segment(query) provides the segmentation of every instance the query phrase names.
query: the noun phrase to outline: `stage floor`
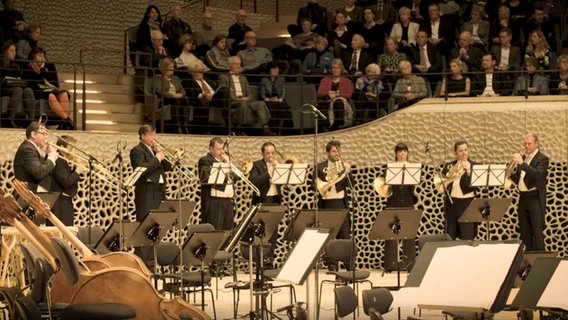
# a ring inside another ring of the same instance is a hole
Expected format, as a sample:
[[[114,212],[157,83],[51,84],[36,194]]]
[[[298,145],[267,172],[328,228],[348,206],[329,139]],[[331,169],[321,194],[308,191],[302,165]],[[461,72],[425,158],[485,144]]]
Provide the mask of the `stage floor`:
[[[233,281],[232,277],[224,277],[219,279],[218,290],[218,299],[216,299],[217,319],[234,319],[233,312],[233,297],[232,290],[224,288],[225,284]],[[324,285],[322,299],[322,305],[320,309],[320,319],[334,319],[334,305],[333,284]],[[396,286],[397,282],[397,277],[396,272],[386,273],[378,271],[372,271],[370,279],[375,287],[392,286]],[[279,292],[272,294],[273,299],[272,310],[274,313],[279,308],[289,305],[289,292],[287,288],[284,288]],[[237,318],[249,318],[248,315],[250,308],[249,298],[250,294],[248,290],[241,290],[241,294],[240,301],[238,305],[238,314]],[[315,304],[314,281],[314,275],[313,271],[309,278],[310,319],[314,319],[313,312]],[[441,311],[437,310],[421,310],[421,319],[442,319],[443,315]],[[297,301],[301,302],[307,302],[307,294],[306,285],[300,286],[295,286]],[[418,309],[406,308],[400,308],[400,315],[401,319],[405,319],[409,316],[413,316],[418,317]],[[502,312],[495,315],[494,319],[517,319],[516,312]],[[384,320],[399,319],[398,307],[383,315]],[[205,310],[212,318],[213,314],[210,302],[210,296],[207,292],[205,298],[206,303]],[[359,314],[355,319],[370,319],[364,313],[360,294],[359,305]],[[333,277],[325,274],[325,270],[319,272],[319,280],[328,279],[333,279]],[[248,275],[239,271],[238,276],[238,281],[248,281]],[[359,286],[360,291],[369,289],[369,285],[364,283]],[[404,284],[407,275],[406,272],[401,272],[401,283]],[[285,312],[281,312],[276,315],[283,319],[288,319]],[[200,294],[196,295],[196,304],[200,303]],[[215,293],[215,279],[212,279],[212,288]],[[267,300],[267,305],[270,309],[270,296]],[[349,315],[344,319],[350,319],[353,315]],[[189,298],[193,303],[193,295]],[[275,281],[274,284],[284,284]],[[538,319],[536,313],[534,319]]]

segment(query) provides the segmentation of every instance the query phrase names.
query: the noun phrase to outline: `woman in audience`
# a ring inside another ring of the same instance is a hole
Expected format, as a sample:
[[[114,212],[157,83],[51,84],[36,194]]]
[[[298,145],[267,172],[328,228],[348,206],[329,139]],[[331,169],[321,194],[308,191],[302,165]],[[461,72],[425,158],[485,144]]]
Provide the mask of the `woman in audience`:
[[[306,57],[303,62],[302,69],[304,74],[311,75],[325,75],[330,73],[331,64],[335,56],[330,52],[326,50],[328,43],[326,39],[321,37],[316,39],[315,46],[316,50],[309,53]],[[308,83],[318,83],[318,79],[314,77],[308,77],[307,80]]]
[[[38,43],[41,36],[42,29],[40,25],[34,24],[30,24],[27,28],[27,34],[26,38],[18,41],[17,46],[17,53],[16,57],[20,60],[26,60],[29,54],[32,49],[39,45]]]
[[[212,43],[212,47],[206,54],[206,61],[209,66],[215,71],[225,72],[229,70],[228,65],[228,58],[231,56],[227,48],[227,36],[220,34],[213,39]]]
[[[400,22],[395,23],[392,28],[390,35],[390,37],[396,40],[402,47],[407,49],[412,46],[416,46],[416,39],[419,28],[418,23],[412,22],[410,20],[410,9],[406,7],[399,8],[399,16]]]
[[[188,127],[187,129],[190,104],[183,87],[180,78],[174,75],[175,63],[173,59],[169,58],[165,58],[160,61],[159,68],[162,74],[156,74],[154,78],[154,89],[156,94],[162,98],[161,106],[171,105],[172,109],[172,117],[177,126],[177,133],[188,133]]]
[[[533,30],[529,35],[528,45],[525,52],[525,59],[532,57],[536,58],[538,62],[541,70],[542,69],[548,70],[550,66],[550,47],[547,42],[542,31],[538,30]]]
[[[332,109],[334,113],[334,122],[329,127],[329,131],[341,128],[344,124],[344,116],[347,108],[351,108],[348,100],[353,96],[353,85],[349,78],[345,76],[346,72],[343,63],[341,59],[334,59],[331,64],[331,75],[322,79],[317,92],[318,104],[317,108],[325,114],[330,114],[330,109]],[[327,121],[321,121],[323,131],[327,131]]]
[[[22,71],[18,63],[15,62],[16,54],[16,45],[11,41],[7,41],[2,47],[0,55],[0,96],[3,97],[7,96],[11,98],[8,108],[9,118],[13,127],[20,126],[14,121],[17,119],[30,119],[34,118],[35,104],[34,94],[31,88],[26,87],[26,82],[21,80],[22,75]],[[23,105],[26,107],[24,112]]]
[[[545,95],[549,94],[548,79],[544,76],[536,73],[539,67],[539,64],[536,58],[530,57],[525,59],[524,66],[527,74],[523,74],[516,79],[513,92],[513,95]]]
[[[151,41],[150,30],[153,29],[162,31],[162,20],[159,9],[156,5],[149,5],[146,10],[143,18],[138,27],[136,45],[138,50],[143,50],[143,49],[152,45]]]
[[[471,82],[469,78],[462,75],[463,62],[458,58],[450,61],[449,68],[451,73],[443,79],[440,91],[440,97],[466,97],[470,96],[471,86]]]
[[[286,82],[284,78],[279,75],[280,69],[276,63],[270,62],[267,66],[267,72],[270,77],[263,78],[260,83],[260,97],[266,103],[271,115],[271,120],[268,127],[274,132],[278,132],[281,136],[283,127],[291,127],[291,121],[292,117],[290,107],[285,100],[286,100]]]
[[[180,56],[175,59],[176,67],[180,69],[186,69],[188,70],[198,62],[203,62],[199,58],[195,56],[192,52],[194,48],[194,42],[192,34],[184,34],[179,38],[179,43],[182,48],[182,52],[181,52]],[[183,75],[183,78],[186,78],[185,74],[189,76],[189,73],[183,72],[179,75]],[[205,71],[209,71],[210,69],[206,67]]]
[[[341,57],[344,50],[350,47],[354,29],[351,22],[348,29],[347,21],[345,15],[341,12],[337,12],[334,17],[334,21],[336,25],[336,28],[328,32],[327,37],[329,48],[333,53],[335,57]]]
[[[383,53],[383,48],[385,37],[385,32],[384,25],[380,25],[375,22],[375,11],[371,8],[365,8],[363,12],[364,23],[363,24],[360,31],[361,36],[365,39],[365,43],[369,45],[368,49],[373,55],[373,60],[376,61],[378,55]]]
[[[555,94],[564,95],[568,94],[568,55],[562,53],[557,60],[557,64],[558,72],[552,73],[550,81],[550,90],[551,94]]]
[[[380,75],[381,71],[379,66],[373,62],[365,68],[365,75],[357,79],[355,86],[355,90],[353,94],[353,99],[355,103],[355,116],[354,118],[355,124],[363,123],[366,120],[365,113],[367,109],[368,111],[370,119],[377,119],[377,108],[382,107],[381,96],[384,92],[384,87],[380,79]],[[384,116],[386,113],[383,108],[380,109],[381,114],[378,116]]]
[[[34,47],[31,51],[28,57],[29,63],[24,71],[22,78],[28,81],[28,85],[33,91],[36,100],[47,100],[50,110],[54,112],[57,116],[63,120],[61,129],[76,129],[70,118],[70,109],[69,96],[68,92],[59,88],[59,82],[57,72],[54,64],[45,62],[47,61],[46,51],[39,47]]]
[[[377,65],[378,64],[385,75],[389,75],[389,77],[385,79],[393,84],[396,80],[394,76],[398,74],[399,70],[399,65],[401,61],[407,60],[407,56],[403,53],[398,52],[399,47],[397,41],[391,37],[387,37],[385,40],[385,53],[379,56]]]

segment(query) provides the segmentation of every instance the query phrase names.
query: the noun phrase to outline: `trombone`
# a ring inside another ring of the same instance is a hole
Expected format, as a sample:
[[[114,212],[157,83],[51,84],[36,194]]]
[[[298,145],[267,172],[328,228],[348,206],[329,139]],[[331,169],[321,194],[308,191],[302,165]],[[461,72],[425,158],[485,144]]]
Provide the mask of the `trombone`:
[[[173,167],[178,166],[181,168],[180,164],[181,160],[185,157],[185,150],[182,148],[175,148],[169,147],[161,142],[157,139],[153,139],[153,148],[156,153],[162,151],[164,155],[164,160],[168,161]],[[196,176],[190,171],[188,172],[180,170],[178,171],[188,179],[192,179]]]
[[[244,172],[232,162],[226,154],[223,160],[230,165],[230,168],[233,173],[237,176],[248,186],[254,191],[256,195],[260,196],[260,192],[258,188],[247,178],[247,174],[243,173]],[[252,170],[252,166],[251,164],[251,168]]]

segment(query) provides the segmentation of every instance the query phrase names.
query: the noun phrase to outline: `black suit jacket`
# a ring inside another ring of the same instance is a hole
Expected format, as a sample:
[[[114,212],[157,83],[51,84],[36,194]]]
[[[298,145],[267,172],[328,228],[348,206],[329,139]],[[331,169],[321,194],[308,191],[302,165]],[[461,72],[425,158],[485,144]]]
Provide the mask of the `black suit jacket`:
[[[522,164],[518,166],[516,172],[511,175],[511,180],[518,185],[520,178],[521,171],[525,171],[524,183],[528,189],[536,188],[537,190],[539,202],[542,214],[541,218],[544,226],[544,218],[546,211],[546,195],[547,173],[549,162],[549,157],[539,151],[538,151],[528,164],[523,162]]]
[[[190,105],[202,105],[201,98],[198,96],[204,93],[201,87],[195,79],[190,79],[183,82],[186,94],[190,102]],[[217,89],[216,83],[210,80],[204,78],[203,80],[211,87],[213,91]]]
[[[468,175],[467,172],[464,172],[459,181],[459,184],[463,194],[467,194],[471,192],[475,192],[476,188],[471,186],[471,174]],[[456,165],[457,161],[458,160],[454,160],[446,164],[442,170],[442,175],[446,175],[450,168]],[[451,183],[447,186],[448,192],[452,192],[451,191],[452,186],[455,181]],[[472,166],[476,164],[478,164],[477,163],[468,159]]]
[[[426,50],[428,58],[431,65],[427,72],[437,73],[442,71],[442,60],[440,52],[437,48],[428,43],[426,43]],[[420,47],[416,46],[411,48],[410,53],[411,53],[410,57],[414,72],[421,74],[413,65],[420,65]]]
[[[270,180],[271,179],[269,174],[268,169],[266,162],[262,159],[254,161],[252,169],[250,173],[249,180],[258,188],[260,192],[260,196],[253,196],[253,204],[264,203],[266,199],[266,195],[271,185]],[[280,202],[280,185],[277,186],[278,192],[278,202]]]
[[[438,45],[441,53],[445,55],[449,53],[450,49],[454,47],[455,43],[455,39],[456,27],[454,24],[454,18],[450,15],[444,15],[440,17],[439,33],[439,38],[443,38]],[[431,25],[430,20],[427,20],[421,25],[420,30],[426,31],[429,38],[432,36],[432,29]]]
[[[198,172],[201,185],[201,193],[200,197],[201,205],[201,221],[207,221],[208,213],[208,203],[211,197],[211,190],[214,189],[221,191],[225,190],[225,184],[219,185],[212,185],[207,183],[210,175],[213,164],[217,161],[214,156],[209,153],[198,160]],[[225,183],[229,180],[226,177]]]
[[[19,147],[14,158],[14,168],[15,178],[21,181],[27,182],[29,189],[36,194],[39,184],[46,190],[50,190],[52,181],[51,175],[50,174],[55,167],[54,163],[46,158],[41,156],[34,144],[26,140]]]
[[[472,46],[467,50],[468,60],[461,60],[465,62],[468,68],[468,72],[475,72],[481,70],[481,62],[483,54],[482,50],[476,47]],[[459,52],[461,48],[457,47],[457,48],[452,49],[450,53],[451,59],[457,58],[461,59]]]
[[[78,189],[78,183],[81,179],[80,175],[72,169],[66,161],[61,158],[57,159],[55,167],[51,174],[53,176],[50,192],[60,192],[60,195],[52,208],[52,212],[66,225],[73,225],[73,220],[74,212],[71,200],[76,194]]]
[[[520,47],[512,46],[510,47],[509,58],[509,70],[512,71],[517,71],[521,70],[522,59]],[[499,63],[501,59],[501,45],[495,45],[491,47],[491,52],[495,58],[496,60],[496,65],[499,65]]]
[[[357,66],[357,71],[362,71],[360,72],[365,73],[365,69],[367,65],[373,63],[373,55],[365,50],[361,50],[359,54]],[[351,66],[353,54],[353,50],[348,50],[350,51],[344,51],[342,59],[344,63],[345,68],[349,71],[350,75],[355,73],[355,71],[351,70]]]
[[[503,96],[507,96],[511,95],[513,86],[511,80],[508,78],[506,73],[500,72],[493,72],[493,91],[497,94]],[[477,75],[475,94],[480,96],[483,92],[487,84],[486,79],[485,73],[481,73]]]
[[[344,191],[349,187],[348,179],[352,179],[350,180],[353,181],[351,173],[349,173],[345,178],[339,181],[335,184],[335,187],[337,192]],[[326,161],[319,163],[317,167],[317,177],[323,181],[326,181],[326,174],[324,171],[325,168],[327,168],[328,163],[327,159]],[[348,200],[347,193],[346,193],[344,198],[344,202],[347,207]],[[320,196],[320,202],[322,199],[320,194]]]

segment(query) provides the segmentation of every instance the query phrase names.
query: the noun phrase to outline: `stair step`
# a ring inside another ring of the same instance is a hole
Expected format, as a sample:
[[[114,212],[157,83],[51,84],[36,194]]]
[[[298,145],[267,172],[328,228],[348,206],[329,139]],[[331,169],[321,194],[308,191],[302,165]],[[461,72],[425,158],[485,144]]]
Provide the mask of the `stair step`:
[[[133,133],[138,132],[139,128],[140,128],[141,122],[137,124],[133,124],[123,123],[113,125],[99,124],[87,124],[87,130],[90,132],[128,132]]]
[[[143,113],[143,107],[140,105],[135,103],[131,104],[106,103],[105,103],[101,104],[87,104],[87,110],[94,110],[98,111],[101,110],[106,111],[107,114],[139,114]]]
[[[111,84],[95,83],[97,84],[87,84],[86,87],[87,93],[95,91],[102,93],[125,94],[131,95],[133,92],[133,88],[131,85]],[[61,83],[60,86],[61,88],[71,92],[73,91],[73,83]],[[77,85],[77,89],[79,96],[82,91],[82,85]]]
[[[125,114],[113,113],[111,114],[88,114],[87,121],[93,120],[94,121],[112,121],[120,125],[125,124],[136,124],[140,125],[140,124],[143,119],[143,114]]]
[[[90,100],[92,101],[96,100],[101,101],[104,103],[121,104],[130,104],[134,102],[134,97],[130,94],[123,94],[101,93],[86,93],[86,101]],[[80,94],[77,97],[78,104],[80,104],[84,95]]]
[[[95,83],[111,84],[132,85],[133,83],[133,75],[126,75],[120,74],[122,75],[110,74],[92,74],[88,73],[86,76],[86,80]],[[60,82],[65,82],[65,80],[74,80],[74,73],[58,73],[58,75]],[[81,73],[77,73],[77,77],[76,79],[78,84],[83,82],[83,76]]]

